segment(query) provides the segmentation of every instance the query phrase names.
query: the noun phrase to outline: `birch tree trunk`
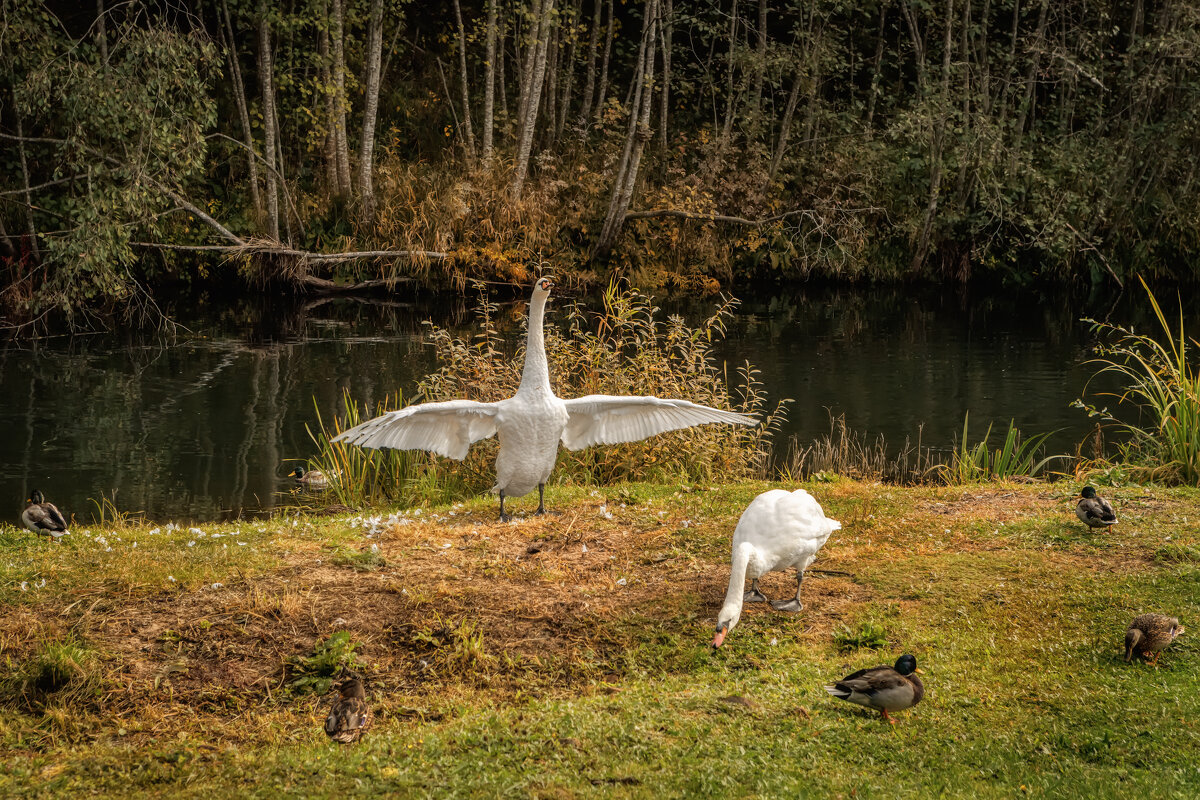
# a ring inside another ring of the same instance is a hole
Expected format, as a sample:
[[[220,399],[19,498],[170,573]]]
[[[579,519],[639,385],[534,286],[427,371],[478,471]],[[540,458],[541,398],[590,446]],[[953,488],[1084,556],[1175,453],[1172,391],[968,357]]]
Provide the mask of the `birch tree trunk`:
[[[720,137],[718,152],[722,152],[728,145],[732,132],[734,109],[736,103],[735,92],[735,54],[737,42],[738,16],[738,0],[733,0],[730,21],[730,29],[728,47],[728,61],[727,90],[725,116]]]
[[[519,199],[526,179],[546,68],[548,43],[555,0],[543,0],[537,25],[538,35],[536,43],[531,42],[528,48],[532,54],[532,72],[527,83],[527,97],[522,101],[523,117],[520,126],[520,136],[518,141],[516,166],[511,187],[512,199]]]
[[[459,0],[454,0],[453,4],[455,13],[458,34],[460,69],[460,77],[463,112],[463,124],[465,131],[467,158],[468,166],[473,166],[476,158],[476,146],[471,115],[470,105],[469,78],[467,65],[465,31]]]
[[[252,201],[256,216],[261,219],[263,212],[262,199],[259,186],[257,155],[248,109],[244,85],[237,52],[235,46],[235,41],[230,12],[226,0],[222,0],[223,24],[220,28],[226,41],[231,69],[231,78],[237,107],[243,133],[243,139],[248,151],[248,171]]]
[[[383,29],[383,0],[372,0],[368,32],[363,120],[359,154],[359,180],[358,190],[364,222],[369,221],[374,217],[375,203],[373,188],[373,177],[375,134],[381,78],[381,64]]]
[[[351,176],[347,130],[347,109],[348,101],[345,85],[344,20],[344,0],[332,0],[332,9],[330,21],[330,34],[332,42],[332,72],[334,91],[334,112],[333,125],[335,137],[335,149],[337,173],[337,194],[349,195],[351,191]]]
[[[337,143],[334,125],[335,109],[334,94],[332,90],[331,57],[328,30],[324,26],[319,33],[318,48],[320,57],[319,74],[324,98],[326,129],[325,144],[324,142],[326,178],[330,194],[337,194],[338,188],[337,153]]]
[[[595,259],[604,257],[610,252],[620,232],[635,192],[642,153],[652,134],[649,124],[653,101],[653,85],[658,7],[657,0],[646,0],[643,31],[635,78],[635,84],[625,145],[618,171],[608,212],[591,257]]]
[[[13,113],[17,135],[18,155],[21,169],[26,227],[30,249],[36,263],[40,261],[40,250],[37,239],[37,230],[33,212],[34,206],[32,200],[31,187],[27,156],[25,148],[25,136],[21,111],[17,104],[16,93],[14,89],[13,96]]]
[[[485,167],[490,162],[493,152],[494,106],[495,95],[498,0],[487,0],[488,14],[486,35],[485,80],[482,131],[482,157]]]
[[[279,225],[278,188],[275,170],[276,155],[275,96],[273,80],[273,66],[270,24],[267,17],[267,4],[260,1],[258,14],[259,50],[259,59],[258,68],[263,101],[264,147],[264,158],[269,171],[266,176],[267,230],[272,240],[279,241]]]

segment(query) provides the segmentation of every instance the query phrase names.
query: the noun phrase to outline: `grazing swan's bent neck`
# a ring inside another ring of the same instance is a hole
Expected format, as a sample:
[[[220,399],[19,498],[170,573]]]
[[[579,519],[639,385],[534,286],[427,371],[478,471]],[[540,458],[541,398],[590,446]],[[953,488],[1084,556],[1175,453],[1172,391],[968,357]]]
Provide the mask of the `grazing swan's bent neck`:
[[[754,545],[749,542],[743,542],[734,549],[731,562],[731,576],[724,603],[719,613],[714,646],[719,647],[728,631],[737,625],[742,611],[744,600],[743,590],[749,561],[754,551]]]
[[[548,388],[550,385],[543,327],[544,321],[544,312],[549,293],[535,292],[530,302],[530,308],[527,323],[528,327],[526,351],[521,380],[517,393],[527,392],[534,389]]]

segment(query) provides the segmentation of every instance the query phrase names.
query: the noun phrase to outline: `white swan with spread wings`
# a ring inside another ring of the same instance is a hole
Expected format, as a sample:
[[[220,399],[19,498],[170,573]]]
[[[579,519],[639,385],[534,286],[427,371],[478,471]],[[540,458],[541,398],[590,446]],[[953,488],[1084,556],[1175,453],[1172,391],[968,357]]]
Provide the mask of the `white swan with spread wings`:
[[[556,462],[559,441],[572,451],[598,444],[615,444],[640,440],[659,433],[709,423],[757,425],[753,417],[677,399],[661,399],[653,397],[593,395],[565,400],[554,395],[550,384],[543,329],[544,311],[553,283],[549,276],[536,280],[531,298],[525,359],[520,384],[515,395],[502,401],[486,403],[462,399],[413,405],[387,413],[345,431],[334,439],[372,448],[426,450],[454,459],[464,459],[471,443],[497,435],[500,445],[496,461],[496,483],[492,490],[499,492],[501,521],[510,519],[504,508],[505,497],[518,497],[539,489],[538,515],[544,513],[544,487]]]

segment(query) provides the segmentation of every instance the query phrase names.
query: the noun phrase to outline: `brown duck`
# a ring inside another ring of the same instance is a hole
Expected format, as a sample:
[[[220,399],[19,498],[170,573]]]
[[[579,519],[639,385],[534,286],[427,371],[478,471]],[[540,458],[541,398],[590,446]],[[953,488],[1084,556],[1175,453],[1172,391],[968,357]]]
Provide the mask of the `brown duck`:
[[[834,684],[823,687],[829,694],[837,698],[881,711],[883,720],[895,724],[889,713],[908,709],[920,702],[924,695],[924,686],[917,674],[916,658],[910,654],[904,654],[898,659],[893,667],[883,666],[856,671]]]
[[[41,491],[33,490],[27,500],[29,504],[22,513],[21,518],[25,527],[39,534],[50,537],[52,541],[58,541],[61,537],[70,533],[67,529],[67,524],[62,514],[53,503],[46,502]]]
[[[1134,651],[1141,652],[1144,658],[1150,658],[1153,653],[1151,663],[1156,664],[1161,651],[1171,644],[1175,638],[1182,634],[1185,630],[1178,619],[1157,613],[1147,613],[1135,617],[1128,627],[1125,638],[1126,648],[1125,661],[1130,662]]]
[[[372,721],[372,712],[366,700],[365,692],[361,678],[352,674],[338,686],[339,696],[333,705],[325,721],[324,730],[332,740],[342,743],[352,743],[358,741],[370,726]]]

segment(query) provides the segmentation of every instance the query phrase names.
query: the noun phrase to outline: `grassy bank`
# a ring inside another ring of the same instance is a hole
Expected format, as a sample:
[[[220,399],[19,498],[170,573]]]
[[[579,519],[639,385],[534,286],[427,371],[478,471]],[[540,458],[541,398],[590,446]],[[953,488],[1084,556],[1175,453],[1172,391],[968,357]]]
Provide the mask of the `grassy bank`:
[[[812,574],[798,616],[750,607],[720,652],[706,647],[728,576],[728,543],[737,515],[765,483],[685,488],[631,484],[600,490],[558,487],[546,499],[555,515],[497,525],[492,498],[382,518],[348,512],[176,529],[146,526],[77,532],[59,547],[10,528],[0,534],[1,794],[50,796],[90,789],[108,796],[326,796],[388,792],[419,796],[667,796],[1046,797],[1193,797],[1200,764],[1200,651],[1190,631],[1155,666],[1121,661],[1124,626],[1139,611],[1168,610],[1191,628],[1200,613],[1200,491],[1133,487],[1106,490],[1123,517],[1115,532],[1090,532],[1074,519],[1071,483],[897,488],[836,479],[807,486],[842,524],[814,567],[842,574]],[[356,747],[330,745],[319,728],[330,700],[291,689],[301,658],[332,633],[345,630],[357,644],[377,714],[376,728]],[[929,696],[893,730],[866,712],[825,696],[821,684],[908,651],[921,662]],[[772,574],[762,586],[773,597],[788,593],[791,577]],[[881,628],[888,642],[877,651],[853,645]]]

